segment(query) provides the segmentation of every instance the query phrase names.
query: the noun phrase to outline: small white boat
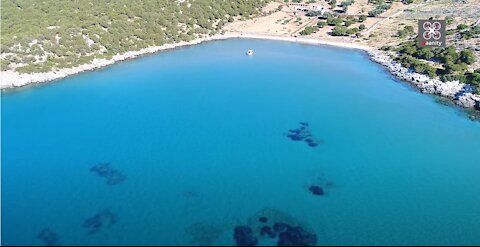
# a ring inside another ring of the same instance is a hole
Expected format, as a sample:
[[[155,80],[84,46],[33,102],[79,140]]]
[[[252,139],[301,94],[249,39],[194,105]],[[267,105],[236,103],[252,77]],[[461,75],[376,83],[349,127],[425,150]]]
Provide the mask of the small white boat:
[[[254,53],[253,50],[249,49],[251,50],[249,50],[245,53],[249,56],[253,56]]]

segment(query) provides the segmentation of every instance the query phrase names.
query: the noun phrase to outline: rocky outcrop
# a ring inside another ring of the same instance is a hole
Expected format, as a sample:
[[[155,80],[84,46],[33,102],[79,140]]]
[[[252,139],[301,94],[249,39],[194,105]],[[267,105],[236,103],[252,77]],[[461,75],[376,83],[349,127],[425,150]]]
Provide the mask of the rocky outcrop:
[[[370,51],[369,54],[372,60],[384,66],[394,75],[400,79],[410,82],[414,85],[423,93],[439,95],[451,99],[458,105],[469,108],[475,107],[476,109],[480,109],[480,96],[474,93],[475,89],[473,86],[461,83],[458,81],[453,81],[443,82],[439,79],[431,78],[426,75],[418,73],[404,67],[399,63],[393,60],[390,56],[383,52],[379,51]]]
[[[458,98],[457,103],[465,107],[472,108],[477,106],[480,102],[479,97],[470,93],[466,93],[468,94],[464,94],[459,97]]]

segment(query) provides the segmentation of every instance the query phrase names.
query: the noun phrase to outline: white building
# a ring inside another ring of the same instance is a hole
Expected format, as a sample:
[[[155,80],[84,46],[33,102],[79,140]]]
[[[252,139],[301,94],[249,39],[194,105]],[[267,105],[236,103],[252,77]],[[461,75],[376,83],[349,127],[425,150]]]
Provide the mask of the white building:
[[[325,7],[319,4],[313,4],[295,3],[288,3],[289,7],[293,9],[295,11],[301,11],[305,12],[312,11],[316,11],[321,12],[321,14],[325,13],[326,9]]]

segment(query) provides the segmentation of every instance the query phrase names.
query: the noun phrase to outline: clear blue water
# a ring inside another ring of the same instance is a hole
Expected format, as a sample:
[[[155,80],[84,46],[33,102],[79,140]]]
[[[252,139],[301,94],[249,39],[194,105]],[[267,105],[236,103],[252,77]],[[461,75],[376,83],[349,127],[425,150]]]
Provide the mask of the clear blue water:
[[[161,53],[117,64],[106,69],[85,73],[54,83],[2,93],[2,240],[5,245],[44,244],[37,236],[44,228],[57,235],[59,244],[68,245],[174,244],[179,245],[212,244],[234,244],[232,228],[252,222],[261,210],[274,221],[290,217],[317,235],[319,245],[401,245],[480,244],[480,123],[472,121],[456,108],[439,104],[434,97],[420,94],[403,83],[397,81],[360,51],[261,40],[227,40],[208,43]],[[290,129],[298,127],[300,121],[308,121],[312,134],[323,143],[315,148],[288,139],[284,134]],[[90,171],[91,166],[105,161],[127,178],[117,185],[107,185],[105,179]],[[106,209],[116,216],[113,224],[104,223],[98,232],[89,234],[83,222]],[[307,189],[312,184],[325,186],[327,196],[313,196]],[[244,52],[252,47],[256,55],[248,58]],[[274,243],[262,239],[261,244]]]

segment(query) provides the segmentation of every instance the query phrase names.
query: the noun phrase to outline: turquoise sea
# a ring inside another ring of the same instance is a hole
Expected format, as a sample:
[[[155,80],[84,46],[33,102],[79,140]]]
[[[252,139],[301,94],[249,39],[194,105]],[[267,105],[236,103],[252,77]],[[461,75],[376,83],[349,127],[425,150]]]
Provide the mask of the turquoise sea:
[[[223,245],[235,245],[234,228],[247,225],[260,245],[275,245],[277,240],[257,234],[261,225],[281,222],[301,227],[315,237],[319,245],[480,245],[480,123],[471,120],[457,108],[439,103],[435,97],[420,94],[405,83],[395,80],[380,66],[371,62],[363,52],[329,47],[270,41],[235,39],[206,43],[147,56],[113,65],[105,69],[84,73],[53,83],[3,92],[1,101],[2,201],[2,244],[7,245]],[[289,130],[300,128],[305,123],[318,146],[288,138]],[[318,196],[309,191],[310,186],[320,186],[325,194]],[[246,49],[255,49],[254,57],[245,56]]]

